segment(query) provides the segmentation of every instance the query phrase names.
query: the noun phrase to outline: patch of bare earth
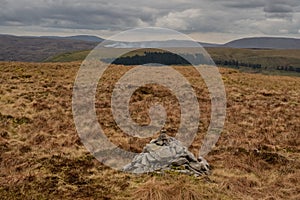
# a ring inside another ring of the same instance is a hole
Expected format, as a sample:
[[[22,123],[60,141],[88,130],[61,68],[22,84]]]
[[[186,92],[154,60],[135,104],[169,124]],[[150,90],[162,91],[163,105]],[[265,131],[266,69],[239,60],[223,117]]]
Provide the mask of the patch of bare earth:
[[[139,176],[115,171],[101,164],[83,146],[76,132],[71,107],[73,85],[80,63],[60,63],[50,64],[4,62],[0,64],[0,193],[1,199],[300,199],[300,139],[299,135],[300,125],[300,78],[240,73],[229,69],[221,69],[227,95],[227,114],[225,128],[216,146],[206,158],[213,167],[212,174],[198,178],[172,173],[161,175],[147,174]],[[129,151],[140,152],[144,146],[151,138],[145,139],[133,138],[123,133],[115,124],[110,109],[110,97],[114,84],[129,68],[122,66],[111,66],[100,81],[96,98],[96,105],[99,121],[109,139],[117,145]],[[130,107],[132,118],[139,124],[149,124],[148,108],[156,102],[161,102],[165,107],[168,115],[165,127],[172,136],[176,133],[180,119],[179,105],[175,96],[165,88],[157,85],[148,85],[137,90],[131,98]],[[201,78],[194,69],[187,67],[174,67],[191,82],[200,103],[201,118],[198,135],[189,150],[197,154],[210,121],[210,101],[207,89]]]

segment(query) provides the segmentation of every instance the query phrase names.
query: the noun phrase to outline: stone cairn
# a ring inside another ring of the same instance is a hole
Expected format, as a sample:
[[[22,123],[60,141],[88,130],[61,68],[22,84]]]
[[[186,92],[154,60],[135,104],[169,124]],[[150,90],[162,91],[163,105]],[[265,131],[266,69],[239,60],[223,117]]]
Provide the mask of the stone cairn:
[[[174,138],[167,135],[165,130],[162,130],[159,137],[153,140],[148,144],[144,147],[143,152],[135,156],[131,163],[123,167],[124,172],[130,172],[139,174],[143,173],[154,172],[160,173],[164,171],[173,171],[186,174],[198,176],[204,174],[209,174],[210,170],[210,166],[205,159],[201,157],[197,158],[179,141]]]

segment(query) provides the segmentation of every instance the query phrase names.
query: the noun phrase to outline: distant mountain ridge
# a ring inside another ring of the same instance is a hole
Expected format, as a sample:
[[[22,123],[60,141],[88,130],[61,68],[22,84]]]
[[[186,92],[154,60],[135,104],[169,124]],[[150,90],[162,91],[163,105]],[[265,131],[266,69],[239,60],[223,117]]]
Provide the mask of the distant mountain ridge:
[[[206,43],[189,40],[178,40],[172,39],[174,40],[156,41],[146,41],[138,42],[140,41],[135,42],[119,41],[106,41],[104,45],[105,47],[120,48],[149,48],[172,47],[178,47],[182,48],[187,47],[199,47],[199,43],[202,47],[220,47],[223,45],[211,43]]]
[[[62,53],[87,50],[91,50],[104,40],[100,37],[89,35],[79,35],[62,37],[60,36],[24,36],[2,35],[0,33],[0,43],[1,47],[0,52],[0,61],[21,61],[40,62],[54,56]],[[300,39],[290,38],[260,37],[254,38],[245,38],[232,41],[225,44],[220,44],[197,42],[206,48],[211,47],[216,48],[221,47],[225,48],[260,49],[300,49]],[[180,47],[195,47],[194,43],[190,41],[177,40],[166,40],[168,41],[130,42],[109,41],[110,47],[121,48],[140,47],[149,48],[154,47],[159,48],[160,46],[165,47],[176,47],[176,45]]]
[[[56,55],[60,53],[77,51],[88,50],[93,49],[99,42],[82,41],[84,40],[75,39],[60,37],[45,37],[23,36],[0,35],[0,61],[16,61],[37,62],[41,62],[50,57]]]
[[[210,43],[198,42],[202,47],[219,47],[230,48],[253,49],[300,49],[300,39],[292,38],[268,37],[255,37],[251,38],[244,38],[236,40],[223,44]],[[194,41],[184,40],[168,40],[164,41],[151,41],[137,42],[115,41],[109,41],[107,47],[120,48],[148,48],[171,47],[196,47]]]
[[[246,48],[265,49],[300,49],[300,39],[293,38],[267,37],[254,37],[252,38],[245,38],[232,41],[227,43],[223,45],[224,47],[239,48]]]
[[[66,39],[77,40],[89,42],[97,42],[99,43],[103,41],[105,39],[96,36],[90,35],[77,35],[73,36],[41,36],[39,37],[44,38],[61,39]]]

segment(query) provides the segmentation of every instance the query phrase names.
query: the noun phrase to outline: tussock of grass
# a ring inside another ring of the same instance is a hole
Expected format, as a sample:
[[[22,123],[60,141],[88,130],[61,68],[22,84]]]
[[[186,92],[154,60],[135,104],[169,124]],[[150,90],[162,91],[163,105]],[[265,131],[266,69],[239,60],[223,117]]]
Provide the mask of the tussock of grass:
[[[166,182],[162,181],[157,181],[155,177],[142,184],[133,192],[134,199],[141,200],[146,200],[150,199],[157,200],[166,200],[170,198],[170,191],[171,187]]]
[[[231,199],[231,196],[223,192],[215,185],[211,183],[210,184],[206,181],[208,180],[191,177],[186,176],[178,174],[174,174],[166,174],[162,176],[155,176],[143,183],[140,183],[136,186],[131,189],[131,194],[132,192],[133,199],[146,200],[152,199],[157,200],[188,200],[211,199]]]

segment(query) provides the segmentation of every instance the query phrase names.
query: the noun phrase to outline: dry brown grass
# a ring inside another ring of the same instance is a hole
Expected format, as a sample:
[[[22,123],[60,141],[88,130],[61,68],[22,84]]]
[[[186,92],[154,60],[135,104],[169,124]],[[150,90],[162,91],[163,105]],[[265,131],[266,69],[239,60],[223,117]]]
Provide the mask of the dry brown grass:
[[[183,176],[178,174],[172,174],[170,179],[169,175],[164,175],[168,178],[163,177],[154,177],[139,185],[132,189],[134,199],[143,200],[149,200],[147,199],[156,200],[167,200],[171,199],[178,200],[197,200],[210,197],[214,199],[225,197],[225,196],[218,195],[218,191],[212,189],[204,184],[199,184],[199,181],[190,177]]]
[[[48,64],[8,62],[0,64],[0,191],[1,199],[134,199],[138,198],[143,199],[179,199],[300,199],[300,139],[299,135],[300,125],[300,79],[291,77],[267,76],[256,74],[247,74],[228,69],[221,69],[227,93],[227,116],[224,130],[217,145],[206,158],[213,167],[212,175],[198,178],[169,173],[162,175],[147,174],[140,176],[121,173],[104,166],[91,156],[82,145],[76,132],[72,116],[71,103],[73,83],[80,63],[62,63]],[[114,82],[126,72],[126,68],[119,66],[112,66],[106,73],[101,85],[99,85],[96,104],[99,120],[110,140],[119,146],[127,150],[139,152],[150,139],[142,139],[130,137],[122,133],[114,123],[110,110],[110,96]],[[146,109],[152,102],[162,102],[167,109],[168,120],[165,128],[172,134],[176,133],[179,119],[178,104],[174,96],[164,88],[153,85],[141,89],[135,93],[131,100],[132,117],[139,123],[146,124],[149,120]],[[185,67],[176,67],[193,85],[200,103],[201,115],[198,136],[190,148],[196,154],[209,124],[210,106],[207,89],[200,77],[195,75],[195,71]]]

